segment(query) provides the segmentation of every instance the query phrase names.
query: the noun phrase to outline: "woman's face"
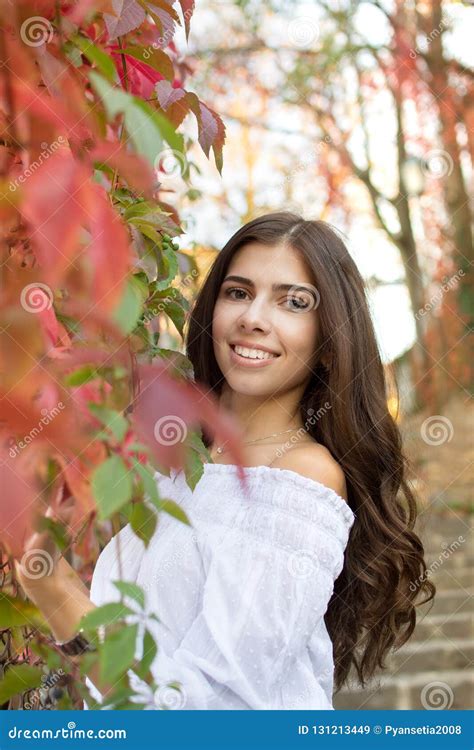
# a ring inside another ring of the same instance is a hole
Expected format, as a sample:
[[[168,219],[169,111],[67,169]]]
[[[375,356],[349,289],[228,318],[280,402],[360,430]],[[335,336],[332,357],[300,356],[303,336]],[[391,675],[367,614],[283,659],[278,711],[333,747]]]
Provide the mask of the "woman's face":
[[[318,312],[319,296],[310,274],[298,252],[286,246],[268,246],[253,242],[240,248],[233,257],[221,287],[214,309],[212,331],[215,357],[229,387],[236,393],[257,396],[275,395],[307,383],[317,358],[315,354],[318,335]]]

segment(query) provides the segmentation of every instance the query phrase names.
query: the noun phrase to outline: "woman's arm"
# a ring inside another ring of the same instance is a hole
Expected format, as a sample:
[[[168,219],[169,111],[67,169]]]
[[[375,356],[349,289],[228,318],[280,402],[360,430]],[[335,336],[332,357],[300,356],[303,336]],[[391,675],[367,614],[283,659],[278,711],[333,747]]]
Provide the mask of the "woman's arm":
[[[20,565],[16,563],[17,578],[29,599],[39,608],[52,631],[54,638],[59,641],[71,640],[78,632],[80,619],[86,614],[97,607],[89,600],[89,592],[77,574],[64,558],[60,558],[51,575],[36,579],[32,579],[25,575]],[[88,670],[87,675],[100,692],[105,696],[114,687],[100,680],[99,673],[99,664]]]
[[[89,598],[89,591],[77,573],[67,561],[64,557],[61,556],[56,565],[60,578],[64,580],[67,584],[75,589]]]

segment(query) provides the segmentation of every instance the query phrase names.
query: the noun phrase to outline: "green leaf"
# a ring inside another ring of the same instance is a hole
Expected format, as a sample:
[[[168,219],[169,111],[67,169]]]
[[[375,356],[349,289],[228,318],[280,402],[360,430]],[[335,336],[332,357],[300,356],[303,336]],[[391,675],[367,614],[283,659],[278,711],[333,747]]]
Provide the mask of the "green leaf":
[[[145,594],[142,588],[136,584],[131,582],[123,581],[112,581],[116,587],[122,594],[127,595],[135,600],[143,610],[145,606]]]
[[[103,463],[93,472],[91,482],[94,495],[99,511],[98,515],[100,520],[104,520],[117,511],[130,499],[133,489],[133,482],[131,473],[120,456],[114,455],[109,458]]]
[[[89,409],[113,434],[118,441],[122,441],[129,427],[129,424],[126,418],[119,412],[90,401],[88,404]]]
[[[134,668],[134,672],[142,679],[144,680],[157,653],[157,645],[151,633],[146,629],[143,640],[143,656],[138,666]]]
[[[155,505],[160,499],[156,482],[154,475],[149,469],[138,461],[133,461],[133,468],[143,482],[145,492]]]
[[[90,365],[84,365],[73,372],[69,374],[65,377],[65,384],[71,386],[79,386],[94,379],[98,377],[98,370]]]
[[[117,87],[111,86],[109,82],[97,73],[92,70],[89,74],[92,85],[103,102],[107,113],[110,118],[114,118],[118,113],[123,113],[124,117],[125,127],[134,144],[136,151],[144,156],[150,163],[154,167],[157,156],[163,151],[163,138],[171,148],[184,156],[184,144],[183,137],[177,133],[172,125],[162,114],[155,111],[145,102]]]
[[[168,361],[173,367],[176,375],[187,375],[192,379],[193,371],[193,366],[189,359],[180,352],[173,350],[157,347],[152,347],[150,354],[154,357],[159,357]]]
[[[62,552],[69,545],[70,541],[66,529],[66,525],[49,517],[43,516],[38,523],[38,530],[48,530],[55,543],[56,543],[58,547]]]
[[[132,665],[135,657],[135,651],[138,629],[138,624],[135,624],[119,628],[116,632],[109,634],[107,638],[101,646],[100,665],[101,680],[112,683]]]
[[[45,622],[39,609],[31,603],[11,597],[4,593],[0,593],[0,628],[5,628],[28,625],[29,626],[38,626],[40,623],[44,628]]]
[[[178,261],[176,252],[167,246],[166,248],[162,248],[158,258],[158,279],[154,283],[154,287],[157,291],[168,287],[171,282],[175,277],[178,272]]]
[[[104,625],[108,625],[119,620],[121,620],[127,615],[134,614],[132,609],[120,602],[110,602],[97,607],[84,615],[81,619],[79,626],[87,630],[94,630],[98,627]]]
[[[130,205],[125,209],[124,216],[125,220],[129,221],[133,218],[141,220],[154,227],[160,231],[165,223],[166,225],[166,217],[168,216],[168,212],[163,211],[158,205],[145,201],[139,201]]]
[[[172,500],[168,499],[160,499],[158,503],[154,503],[158,511],[163,511],[167,513],[183,523],[187,525],[192,526],[185,512],[177,503]]]
[[[99,708],[104,707],[109,707],[115,710],[126,710],[131,709],[140,710],[143,704],[129,702],[128,699],[135,694],[135,691],[128,686],[119,683],[119,687],[107,694],[104,701],[96,707]]]
[[[113,60],[101,49],[93,44],[88,38],[79,35],[75,35],[71,38],[74,43],[91,63],[96,65],[102,74],[109,80],[113,82],[116,77],[117,77],[116,70]]]
[[[158,489],[153,474],[144,466],[138,462],[134,462],[134,468],[143,481],[145,491],[149,499],[159,512],[163,511],[174,517],[187,525],[191,524],[185,512],[178,504],[171,500],[167,499],[160,499]]]
[[[191,490],[194,490],[197,484],[201,478],[204,471],[202,460],[202,456],[194,450],[189,450],[186,455],[186,464],[184,472],[185,473],[186,481]]]
[[[71,41],[66,41],[63,46],[65,55],[74,67],[79,68],[83,66],[83,62],[81,52]]]
[[[150,222],[146,221],[140,217],[130,217],[129,223],[137,227],[142,234],[146,237],[152,241],[154,248],[161,248],[162,242],[162,238],[160,234]]]
[[[154,510],[143,503],[135,503],[130,517],[130,522],[132,529],[137,536],[142,540],[147,548],[156,528],[158,519]]]
[[[126,336],[134,329],[142,313],[143,306],[148,296],[148,285],[135,275],[128,278],[124,293],[120,303],[114,312],[113,317],[115,321],[121,329]]]
[[[17,664],[8,667],[5,671],[3,679],[0,682],[0,704],[7,702],[12,696],[23,693],[27,690],[41,685],[41,679],[44,674],[40,668],[25,664]]]
[[[147,304],[147,309],[161,311],[168,315],[178,330],[181,336],[184,336],[184,326],[186,318],[186,314],[189,308],[188,302],[176,288],[173,287],[154,294]]]

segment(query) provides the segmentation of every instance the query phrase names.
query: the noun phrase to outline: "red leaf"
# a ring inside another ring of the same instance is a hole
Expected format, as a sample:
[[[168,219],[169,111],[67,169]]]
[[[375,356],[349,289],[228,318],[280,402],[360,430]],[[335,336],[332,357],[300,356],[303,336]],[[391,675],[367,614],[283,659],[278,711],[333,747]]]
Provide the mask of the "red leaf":
[[[101,425],[100,421],[92,413],[88,407],[89,402],[101,404],[104,400],[104,396],[108,396],[112,390],[112,385],[104,380],[98,378],[83,384],[77,387],[71,388],[71,397],[77,412],[81,414],[85,422],[88,422],[96,428]]]
[[[63,473],[71,492],[77,501],[73,518],[71,524],[76,533],[88,514],[95,511],[96,507],[90,481],[92,473],[107,457],[107,451],[105,445],[99,441],[93,441],[80,454],[71,458],[66,455],[57,454],[56,458],[63,468]]]
[[[185,458],[185,442],[189,430],[203,425],[209,434],[218,438],[219,442],[226,441],[230,451],[239,467],[239,475],[243,480],[244,476],[241,469],[243,456],[237,423],[232,417],[219,410],[217,400],[203,388],[193,382],[180,382],[170,376],[167,363],[152,365],[138,365],[141,388],[132,413],[131,420],[140,438],[150,447],[158,462],[164,465],[180,468],[184,466]]]
[[[23,189],[24,195],[22,211],[31,226],[35,253],[41,266],[48,270],[48,280],[51,286],[55,286],[63,276],[68,265],[78,252],[80,236],[84,220],[84,214],[80,206],[87,202],[91,179],[89,170],[74,160],[69,151],[61,149],[49,157],[26,182]]]
[[[25,544],[32,533],[36,511],[36,501],[39,495],[40,487],[34,471],[34,464],[31,460],[32,454],[31,446],[23,455],[10,455],[5,433],[2,433],[2,445],[0,451],[0,485],[2,489],[0,504],[0,544],[13,556],[20,558],[25,548]]]
[[[93,183],[89,169],[75,160],[69,152],[58,151],[42,164],[27,182],[24,189],[25,195],[22,210],[31,227],[34,246],[40,265],[46,270],[48,283],[54,287],[63,277],[69,265],[83,249],[81,232],[86,225],[90,228],[91,239],[88,249],[88,254],[92,261],[93,277],[93,300],[102,311],[111,311],[121,298],[129,268],[131,256],[128,233],[120,217],[114,210],[100,187]]]
[[[92,15],[98,11],[107,12],[114,15],[115,11],[112,4],[112,0],[79,0],[73,4],[72,8],[62,11],[67,18],[76,24],[81,25],[85,18],[90,14]]]
[[[200,115],[195,112],[198,122],[199,142],[206,156],[209,157],[209,147],[212,146],[216,163],[217,169],[221,173],[223,161],[222,151],[225,140],[225,126],[219,115],[200,101],[199,102]]]
[[[67,71],[67,67],[65,63],[50,53],[45,43],[35,48],[36,56],[43,80],[50,94],[54,96],[60,96],[60,91],[59,80]]]
[[[198,99],[194,93],[186,91],[178,86],[171,85],[169,81],[162,80],[155,87],[158,103],[175,128],[179,126],[190,109],[194,112],[198,123],[198,140],[205,154],[209,159],[209,150],[212,145],[217,167],[220,173],[222,169],[222,151],[225,139],[225,126],[218,114]]]
[[[155,83],[163,79],[164,75],[150,66],[127,54],[123,55],[116,53],[110,52],[113,59],[123,87],[128,89],[133,94],[145,99],[150,99],[153,93],[153,88]],[[127,76],[125,76],[122,63],[122,56],[125,57],[127,65]],[[165,71],[170,72],[165,63],[163,67]],[[167,57],[163,52],[157,49],[154,53],[158,52]],[[167,58],[169,63],[172,68],[171,61]]]
[[[140,156],[127,151],[119,142],[102,141],[89,152],[89,157],[92,162],[99,162],[107,165],[113,169],[117,169],[120,174],[130,187],[146,197],[151,197],[155,186],[155,175],[147,160]]]
[[[186,39],[188,42],[190,28],[190,24],[191,18],[194,12],[195,6],[195,0],[179,0],[183,15],[185,24]]]
[[[146,13],[139,3],[135,0],[112,0],[112,4],[116,15],[111,15],[108,13],[104,13],[104,20],[106,24],[109,39],[113,39],[126,34],[142,25],[146,18]]]
[[[38,287],[33,287],[30,291],[30,299],[33,294],[37,304],[37,313],[43,332],[45,340],[45,349],[49,358],[54,358],[67,356],[67,353],[72,343],[68,333],[63,325],[57,319],[53,306],[49,297],[44,290]]]
[[[93,287],[93,298],[97,306],[104,312],[109,312],[113,310],[121,299],[128,276],[131,270],[131,255],[128,232],[121,218],[114,210],[100,188],[95,191],[95,203],[90,226],[92,238],[89,251],[92,261],[94,270]]]
[[[161,108],[167,110],[170,106],[176,102],[186,98],[186,94],[185,90],[179,87],[175,87],[168,81],[163,80],[155,86],[156,95]]]

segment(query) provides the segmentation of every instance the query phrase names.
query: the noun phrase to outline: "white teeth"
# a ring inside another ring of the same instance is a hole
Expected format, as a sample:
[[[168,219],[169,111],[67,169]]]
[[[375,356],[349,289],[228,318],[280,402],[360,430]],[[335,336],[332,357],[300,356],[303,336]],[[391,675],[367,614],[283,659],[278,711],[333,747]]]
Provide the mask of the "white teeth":
[[[244,357],[252,359],[268,359],[277,356],[271,353],[256,349],[250,349],[236,345],[234,347],[235,352]]]

